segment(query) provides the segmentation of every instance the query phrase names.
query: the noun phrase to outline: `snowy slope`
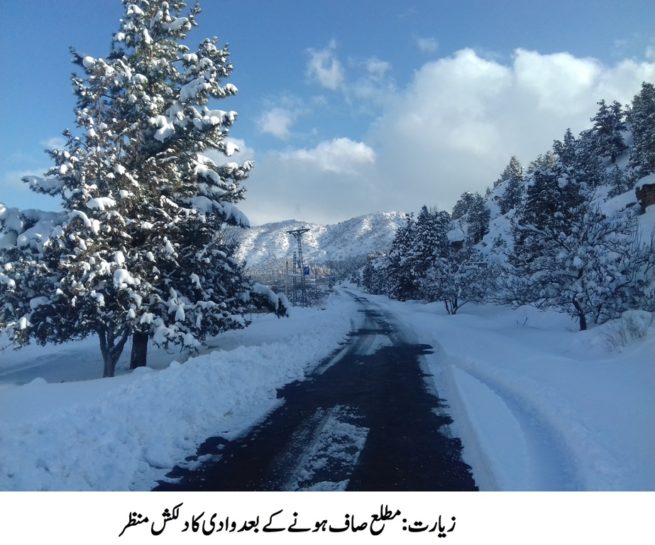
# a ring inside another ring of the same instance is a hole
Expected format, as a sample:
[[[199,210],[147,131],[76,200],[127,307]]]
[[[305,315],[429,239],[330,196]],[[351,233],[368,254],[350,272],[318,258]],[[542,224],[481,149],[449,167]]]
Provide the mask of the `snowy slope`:
[[[370,252],[386,249],[391,243],[397,228],[404,220],[405,214],[400,212],[379,212],[350,219],[340,223],[329,225],[321,225],[291,220],[263,225],[244,230],[235,230],[234,234],[240,244],[236,256],[238,260],[246,260],[248,268],[254,269],[262,267],[274,260],[290,257],[295,247],[293,241],[286,231],[306,227],[311,230],[303,236],[303,253],[307,261],[317,263],[366,255]]]
[[[652,462],[655,451],[655,321],[650,313],[637,312],[642,319],[640,338],[629,333],[635,312],[588,331],[579,331],[568,316],[555,312],[541,312],[531,307],[510,308],[491,305],[467,305],[455,316],[446,315],[441,304],[391,301],[387,297],[366,295],[384,308],[393,312],[415,340],[432,346],[435,352],[425,357],[431,379],[454,420],[453,431],[462,439],[464,460],[472,466],[476,483],[484,490],[655,490],[655,467]]]
[[[486,202],[490,212],[489,230],[478,247],[487,258],[494,262],[506,262],[507,255],[513,250],[513,240],[511,224],[515,217],[517,211],[511,210],[503,216],[494,200],[504,189],[502,185],[491,190]],[[610,186],[600,186],[593,192],[593,204],[604,214],[609,217],[627,209],[638,210],[638,204],[635,189],[630,189],[618,195],[609,197]],[[651,239],[655,237],[655,206],[650,205],[644,214],[637,215],[638,235],[642,244],[649,244]],[[635,187],[647,184],[655,183],[655,174],[651,174],[639,180]],[[626,163],[627,158],[621,160]]]

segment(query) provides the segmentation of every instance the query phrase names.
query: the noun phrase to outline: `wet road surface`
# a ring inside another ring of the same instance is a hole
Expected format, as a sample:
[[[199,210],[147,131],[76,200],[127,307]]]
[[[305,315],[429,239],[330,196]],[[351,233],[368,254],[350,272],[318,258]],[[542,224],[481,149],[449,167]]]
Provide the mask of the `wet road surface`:
[[[477,490],[468,465],[461,460],[461,442],[450,435],[448,425],[452,422],[443,403],[426,384],[426,376],[419,363],[420,356],[430,351],[432,347],[407,343],[394,323],[393,317],[363,297],[352,295],[361,306],[364,319],[361,327],[350,334],[348,341],[337,354],[321,363],[308,379],[288,385],[277,393],[285,402],[245,435],[232,441],[219,437],[208,438],[193,457],[174,469],[154,490],[262,491],[271,490],[347,490],[402,491]]]

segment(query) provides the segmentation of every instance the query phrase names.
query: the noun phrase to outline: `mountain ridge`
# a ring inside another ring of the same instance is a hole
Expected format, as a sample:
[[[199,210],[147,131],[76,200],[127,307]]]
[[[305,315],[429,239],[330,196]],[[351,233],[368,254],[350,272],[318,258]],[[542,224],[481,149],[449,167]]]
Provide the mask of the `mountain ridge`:
[[[319,264],[331,261],[339,261],[366,255],[371,252],[378,251],[390,246],[396,231],[405,218],[405,212],[387,211],[362,215],[333,224],[326,225],[292,219],[269,223],[247,229],[233,229],[229,234],[238,245],[235,256],[238,261],[245,262],[247,269],[255,270],[268,267],[285,259],[291,259],[295,248],[295,242],[286,231],[305,227],[310,230],[303,236],[303,254],[305,262]]]

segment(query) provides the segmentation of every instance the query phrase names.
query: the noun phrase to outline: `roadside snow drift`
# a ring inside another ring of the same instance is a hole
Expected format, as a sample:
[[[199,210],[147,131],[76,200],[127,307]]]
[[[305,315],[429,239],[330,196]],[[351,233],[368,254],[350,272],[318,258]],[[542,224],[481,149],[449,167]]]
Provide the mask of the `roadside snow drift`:
[[[581,333],[568,316],[554,312],[541,312],[531,307],[512,309],[490,305],[467,305],[454,316],[445,315],[442,305],[392,301],[382,296],[367,296],[398,316],[401,324],[420,342],[434,346],[434,353],[424,357],[435,387],[449,405],[448,411],[454,419],[453,432],[463,440],[463,459],[472,466],[476,482],[482,490],[655,490],[655,321],[649,312],[629,311],[618,319]]]
[[[212,435],[237,436],[278,405],[276,389],[292,381],[303,378],[305,373],[333,351],[351,329],[355,313],[355,304],[346,295],[332,297],[325,310],[295,308],[290,319],[278,319],[270,315],[260,317],[246,330],[227,332],[223,346],[242,345],[228,350],[217,350],[181,363],[173,362],[162,371],[145,368],[116,378],[52,384],[38,378],[25,385],[0,385],[0,490],[113,490],[148,489],[174,465],[193,453],[204,439]],[[46,347],[44,357],[51,357],[62,347]],[[51,364],[65,369],[65,362],[54,360]],[[66,358],[76,357],[69,351]],[[215,340],[222,343],[222,335]]]

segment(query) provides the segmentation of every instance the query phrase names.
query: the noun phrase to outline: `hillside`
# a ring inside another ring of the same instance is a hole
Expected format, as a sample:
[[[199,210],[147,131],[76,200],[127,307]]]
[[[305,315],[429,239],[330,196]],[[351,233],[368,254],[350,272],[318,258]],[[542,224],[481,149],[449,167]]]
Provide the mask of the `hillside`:
[[[235,257],[240,261],[245,261],[248,269],[255,270],[265,267],[276,261],[292,256],[293,241],[286,231],[306,227],[311,230],[303,236],[303,249],[305,260],[311,263],[324,263],[330,261],[338,261],[360,256],[389,247],[396,231],[403,221],[405,214],[400,212],[379,212],[354,218],[333,225],[323,225],[290,220],[253,227],[247,230],[233,230],[231,234],[240,242]]]

